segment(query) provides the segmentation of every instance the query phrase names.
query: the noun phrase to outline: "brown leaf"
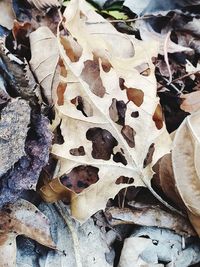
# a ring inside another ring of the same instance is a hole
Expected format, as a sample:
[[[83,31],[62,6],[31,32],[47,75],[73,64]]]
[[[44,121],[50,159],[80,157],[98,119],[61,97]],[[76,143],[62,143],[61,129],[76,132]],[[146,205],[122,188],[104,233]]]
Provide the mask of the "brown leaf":
[[[191,113],[199,110],[200,108],[200,91],[195,91],[197,92],[194,92],[180,96],[181,99],[183,99],[183,101],[180,107],[180,108],[186,112],[187,112]]]
[[[170,229],[181,235],[190,236],[190,235],[195,236],[196,234],[188,220],[178,214],[173,213],[169,212],[163,210],[157,206],[152,206],[148,205],[144,208],[135,208],[137,209],[131,208],[119,208],[113,207],[106,209],[105,213],[107,218],[109,222],[112,226],[123,224],[133,224],[147,226],[153,226]]]
[[[19,235],[24,235],[35,240],[41,244],[51,248],[55,249],[55,245],[51,238],[50,231],[50,225],[48,220],[43,213],[38,210],[34,205],[29,202],[25,200],[21,199],[14,204],[6,206],[0,213],[1,220],[0,225],[1,232],[0,241],[0,258],[1,266],[4,267],[8,266],[11,267],[16,267],[16,237]]]

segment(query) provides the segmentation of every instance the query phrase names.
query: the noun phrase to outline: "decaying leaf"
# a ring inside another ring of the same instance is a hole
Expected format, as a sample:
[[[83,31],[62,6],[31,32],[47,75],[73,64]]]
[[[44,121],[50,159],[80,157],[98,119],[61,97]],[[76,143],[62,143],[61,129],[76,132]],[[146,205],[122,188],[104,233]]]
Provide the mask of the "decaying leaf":
[[[27,0],[30,4],[34,5],[37,9],[43,9],[49,7],[58,7],[59,5],[59,1],[57,0]]]
[[[1,153],[0,158],[0,177],[9,170],[21,157],[25,155],[25,141],[29,127],[30,118],[30,114],[31,110],[28,104],[25,100],[19,99],[14,99],[8,103],[6,107],[3,108],[1,112],[0,125],[0,149]]]
[[[136,227],[131,236],[125,240],[120,259],[119,266],[121,267],[144,266],[152,267],[153,266],[164,266],[187,267],[199,262],[200,260],[199,254],[200,248],[199,242],[194,240],[191,244],[191,239],[185,239],[185,246],[183,249],[182,237],[178,235],[171,231],[164,229],[160,228],[148,227]]]
[[[130,186],[150,186],[150,181],[152,174],[151,166],[163,155],[169,151],[171,142],[164,123],[156,127],[153,116],[160,101],[156,95],[156,82],[154,74],[154,66],[151,61],[152,56],[157,54],[157,46],[153,43],[138,41],[132,36],[121,34],[109,22],[93,24],[95,22],[106,22],[103,18],[94,11],[85,1],[73,0],[68,5],[65,11],[63,25],[66,31],[61,31],[58,37],[61,58],[66,69],[64,78],[61,72],[60,80],[66,82],[66,90],[63,90],[63,99],[61,104],[59,95],[53,100],[56,104],[58,122],[62,119],[60,129],[65,142],[61,145],[55,144],[52,150],[53,154],[60,160],[60,170],[57,178],[41,189],[41,193],[44,199],[51,201],[55,201],[65,196],[71,201],[72,216],[83,222],[97,211],[104,208],[108,199],[113,197],[123,188]],[[98,170],[98,180],[85,188],[83,185],[80,193],[74,192],[71,187],[67,188],[60,181],[60,176],[71,173],[80,166],[90,166]],[[150,160],[144,166],[144,161],[149,153],[149,148],[154,143],[155,150],[152,154]],[[150,70],[145,77],[137,68],[142,65],[148,66]],[[84,152],[81,156],[71,152],[81,147]],[[90,108],[88,113],[81,103],[86,103]],[[124,177],[128,178],[119,182],[118,177]],[[162,142],[162,146],[156,146],[158,142]],[[75,104],[78,98],[79,105]],[[63,38],[68,41],[63,43]]]
[[[137,208],[125,208],[121,209],[119,208],[113,207],[106,209],[106,216],[109,222],[112,226],[122,224],[133,224],[145,226],[152,226],[174,230],[176,233],[187,236],[195,236],[196,234],[192,227],[186,218],[182,217],[181,215],[165,211],[157,206],[153,205],[146,205],[145,207]]]
[[[52,92],[55,90],[52,88],[57,87],[56,71],[56,67],[58,63],[59,57],[59,52],[56,38],[49,28],[45,26],[39,28],[30,34],[30,42],[32,57],[30,62],[31,68],[33,72],[36,76],[40,85],[43,89],[42,93],[50,104],[52,103]],[[48,47],[48,49],[41,49],[41,47]]]
[[[41,244],[54,249],[56,248],[54,243],[52,240],[50,233],[50,225],[48,220],[46,216],[41,212],[32,204],[24,199],[20,199],[14,204],[6,206],[3,210],[0,211],[0,215],[1,219],[0,226],[1,231],[0,238],[0,261],[2,267],[16,267],[16,237],[19,235],[24,235],[35,240]]]
[[[182,95],[181,98],[182,100],[183,98],[183,101],[180,107],[180,108],[186,112],[192,113],[199,110],[200,108],[200,91],[196,91],[194,92],[190,92],[192,93]]]

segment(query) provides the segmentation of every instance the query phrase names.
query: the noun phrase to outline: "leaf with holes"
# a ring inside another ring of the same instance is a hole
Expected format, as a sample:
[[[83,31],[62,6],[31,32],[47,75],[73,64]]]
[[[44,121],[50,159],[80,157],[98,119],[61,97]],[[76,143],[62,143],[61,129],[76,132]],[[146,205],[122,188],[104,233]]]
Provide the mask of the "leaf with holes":
[[[57,121],[61,121],[60,128],[64,140],[63,144],[54,144],[52,151],[60,161],[60,169],[57,178],[52,180],[49,184],[41,188],[42,197],[51,202],[64,198],[71,202],[72,215],[78,220],[83,221],[100,209],[104,209],[109,198],[113,198],[121,189],[130,186],[147,186],[151,189],[150,181],[153,173],[151,166],[163,155],[169,151],[171,142],[164,124],[158,98],[156,94],[156,80],[154,74],[154,66],[151,59],[157,52],[156,44],[137,40],[133,37],[118,32],[113,26],[99,15],[84,1],[73,0],[69,3],[64,15],[63,25],[66,31],[61,30],[58,36],[61,59],[60,64],[60,80],[55,101]]]

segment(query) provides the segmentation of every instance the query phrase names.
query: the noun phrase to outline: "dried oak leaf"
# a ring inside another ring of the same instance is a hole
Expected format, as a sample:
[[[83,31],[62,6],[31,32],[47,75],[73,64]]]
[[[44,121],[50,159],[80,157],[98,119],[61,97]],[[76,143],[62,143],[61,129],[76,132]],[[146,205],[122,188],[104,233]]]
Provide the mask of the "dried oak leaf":
[[[41,90],[47,101],[50,105],[52,102],[52,93],[54,89],[58,85],[56,77],[57,73],[57,69],[56,67],[58,63],[59,57],[59,51],[56,38],[49,28],[45,26],[39,28],[30,34],[30,40],[31,52],[32,56],[30,62],[31,68],[43,90]],[[48,48],[46,49],[40,49],[42,48]]]
[[[56,108],[56,119],[61,122],[61,132],[65,142],[61,145],[55,144],[51,152],[59,159],[61,165],[57,179],[53,179],[49,184],[41,188],[41,195],[48,201],[55,201],[65,196],[71,200],[72,216],[81,221],[85,220],[100,209],[104,209],[109,198],[113,198],[121,189],[130,186],[150,186],[150,180],[153,174],[151,166],[156,161],[170,149],[170,139],[164,124],[158,129],[154,123],[153,116],[159,101],[156,95],[156,80],[154,74],[154,66],[150,59],[156,55],[157,47],[153,44],[137,40],[132,36],[124,35],[119,32],[92,9],[85,1],[73,0],[68,5],[64,13],[64,20],[63,25],[67,34],[65,38],[70,42],[76,43],[76,49],[70,51],[70,56],[63,45],[63,41],[59,43],[60,54],[68,74],[64,78],[61,72],[60,79],[65,81],[67,86],[63,94],[64,100],[61,105],[57,105],[58,95],[54,100]],[[98,169],[98,180],[78,193],[64,186],[59,179],[62,175],[68,174],[79,166],[88,166],[88,165]],[[143,98],[139,106],[129,100],[125,88],[132,88],[141,90]],[[76,98],[82,99],[83,104],[86,100],[91,109],[90,117],[73,103]],[[143,168],[143,163],[149,151],[149,146],[154,143],[155,150],[152,156],[152,161]],[[149,75],[145,76],[136,69],[145,62],[151,71]],[[73,149],[83,146],[85,154],[76,156],[70,153]],[[126,108],[116,110],[113,106],[113,99],[118,103],[124,103]],[[96,66],[90,76],[90,66],[86,62],[93,62]],[[127,182],[117,180],[120,176],[129,177]],[[100,92],[96,91],[96,83],[100,84]],[[138,110],[136,118],[131,114]],[[118,83],[123,80],[123,89]],[[90,22],[100,22],[97,24],[90,24]],[[71,53],[75,53],[74,58]],[[71,60],[76,57],[76,61]]]
[[[1,176],[0,183],[0,206],[2,206],[6,203],[13,202],[17,199],[24,190],[35,190],[38,178],[43,166],[47,164],[49,157],[49,151],[51,144],[52,138],[52,134],[48,128],[49,122],[47,118],[42,115],[36,114],[32,111],[30,128],[28,132],[27,138],[25,144],[25,155],[20,158],[16,163],[13,168],[8,170],[8,172]],[[16,136],[19,138],[18,134],[12,136]],[[20,107],[18,110],[22,109]]]
[[[50,232],[50,224],[46,216],[32,204],[24,199],[21,199],[13,204],[8,205],[0,211],[0,232],[1,230],[0,239],[0,261],[1,267],[16,267],[16,237],[19,235],[24,235],[35,240],[41,244],[54,249],[56,248],[54,243],[52,240]]]
[[[172,152],[172,164],[174,173],[174,177],[176,184],[177,189],[184,203],[188,210],[189,216],[190,218],[190,213],[193,219],[191,221],[199,236],[200,234],[199,222],[200,214],[200,159],[199,155],[200,153],[200,113],[199,111],[192,114],[186,118],[177,130],[174,138]],[[198,223],[195,223],[195,216],[198,221]]]
[[[0,114],[1,115],[0,120],[0,149],[1,153],[0,158],[0,177],[9,170],[21,157],[25,155],[25,150],[24,150],[27,133],[29,128],[30,116],[31,111],[30,107],[26,101],[21,99],[14,99],[8,103],[6,107],[3,108]]]

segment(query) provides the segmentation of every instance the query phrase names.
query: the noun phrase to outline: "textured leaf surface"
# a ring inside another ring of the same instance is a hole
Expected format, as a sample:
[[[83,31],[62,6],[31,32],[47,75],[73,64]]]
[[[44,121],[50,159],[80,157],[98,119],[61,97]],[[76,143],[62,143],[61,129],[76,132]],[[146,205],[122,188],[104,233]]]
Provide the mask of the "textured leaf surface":
[[[50,231],[50,225],[48,220],[43,213],[38,210],[35,206],[26,200],[20,199],[14,204],[6,206],[0,213],[1,219],[0,228],[1,226],[0,245],[0,261],[2,267],[12,267],[16,266],[16,239],[17,235],[24,235],[35,240],[40,243],[51,248],[56,248],[51,238]]]
[[[36,76],[40,85],[42,86],[44,95],[48,101],[48,103],[52,103],[52,93],[54,84],[53,82],[55,77],[56,71],[56,67],[58,63],[59,56],[59,52],[57,43],[56,38],[49,28],[45,26],[41,26],[43,27],[40,27],[35,31],[30,34],[30,41],[32,57],[30,63],[32,70]],[[42,47],[47,48],[45,49],[41,49]]]
[[[199,120],[200,112],[195,112],[186,118],[177,131],[174,139],[172,153],[172,162],[174,173],[174,180],[175,178],[177,188],[181,197],[189,212],[193,214],[193,219],[200,216],[200,167],[199,157],[200,149],[200,127]],[[198,234],[200,234],[199,230],[197,227]]]
[[[57,100],[55,98],[58,116],[62,120],[60,128],[65,142],[61,145],[54,144],[52,152],[60,159],[61,167],[58,176],[74,177],[74,172],[78,171],[86,166],[92,168],[92,177],[96,173],[96,178],[88,185],[79,182],[79,187],[83,187],[77,192],[71,184],[64,191],[70,195],[72,215],[80,221],[84,221],[98,210],[103,209],[108,199],[114,197],[122,188],[133,185],[138,186],[149,185],[152,174],[151,164],[168,151],[170,146],[170,139],[162,120],[162,113],[158,111],[159,100],[156,95],[156,82],[154,74],[154,67],[151,61],[151,57],[156,54],[157,50],[155,44],[138,41],[131,36],[120,34],[110,23],[100,24],[92,23],[106,21],[83,1],[74,0],[70,2],[64,14],[65,19],[64,26],[69,35],[61,34],[57,37],[60,41],[59,47],[66,73],[61,72],[60,84],[58,88]],[[48,198],[49,191],[54,189],[53,184],[48,189],[44,187],[42,191],[43,197]],[[141,66],[146,66],[150,70],[147,76],[140,72]],[[84,153],[74,154],[81,146]],[[161,142],[165,139],[164,146],[157,147],[157,143]],[[150,153],[150,148],[155,146],[154,153]],[[118,180],[119,177],[125,177],[125,179]],[[64,90],[60,90],[62,83]],[[62,196],[64,192],[59,192]]]

